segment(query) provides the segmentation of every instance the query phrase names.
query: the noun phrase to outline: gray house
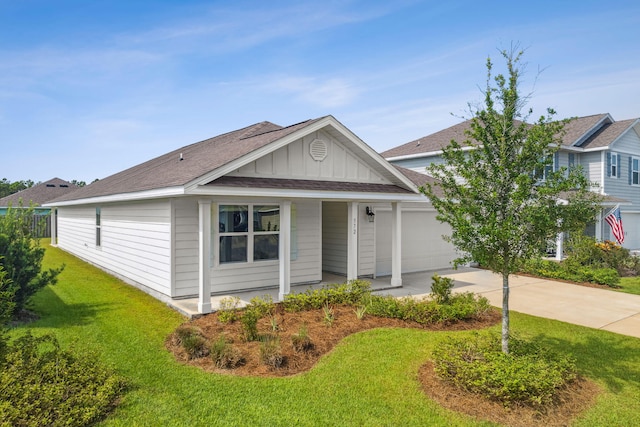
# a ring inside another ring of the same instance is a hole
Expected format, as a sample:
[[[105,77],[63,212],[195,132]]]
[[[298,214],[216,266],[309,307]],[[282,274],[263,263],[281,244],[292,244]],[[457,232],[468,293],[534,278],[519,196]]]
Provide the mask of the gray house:
[[[289,293],[291,284],[320,283],[325,272],[341,274],[347,279],[388,276],[390,286],[402,286],[402,273],[448,267],[455,256],[455,249],[440,238],[445,232],[428,200],[418,190],[430,177],[392,165],[333,117],[326,116],[285,127],[263,122],[183,147],[88,185],[47,204],[54,212],[53,244],[113,274],[163,300],[198,296],[198,309],[202,314],[211,310],[211,295],[250,289],[278,287],[280,298]]]
[[[575,118],[565,126],[566,132],[560,149],[553,160],[553,169],[582,165],[588,179],[595,184],[591,190],[604,195],[603,209],[588,232],[600,240],[613,240],[609,227],[603,220],[609,209],[619,204],[621,210],[625,234],[624,247],[631,249],[640,249],[640,119],[616,121],[608,113]],[[442,149],[453,139],[461,143],[466,139],[465,132],[469,127],[471,121],[466,121],[446,129],[388,150],[381,154],[392,164],[423,173],[429,164],[442,162]]]

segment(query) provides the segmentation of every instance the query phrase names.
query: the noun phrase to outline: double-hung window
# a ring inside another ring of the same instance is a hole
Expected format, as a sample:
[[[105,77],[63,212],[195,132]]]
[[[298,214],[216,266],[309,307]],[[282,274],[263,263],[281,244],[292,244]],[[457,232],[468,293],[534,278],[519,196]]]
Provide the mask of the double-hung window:
[[[640,159],[638,158],[632,157],[630,163],[630,180],[632,185],[640,185]]]
[[[616,153],[607,153],[608,176],[616,178],[620,178],[620,155]]]
[[[269,260],[277,260],[279,255],[280,213],[279,205],[254,205],[250,204],[236,205],[227,204],[219,206],[219,264],[243,262],[249,262]]]

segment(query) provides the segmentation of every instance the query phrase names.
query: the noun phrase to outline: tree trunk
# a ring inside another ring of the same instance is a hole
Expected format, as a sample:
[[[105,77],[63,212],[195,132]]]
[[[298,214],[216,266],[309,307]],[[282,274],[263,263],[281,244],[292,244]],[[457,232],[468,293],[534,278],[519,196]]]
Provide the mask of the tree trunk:
[[[509,274],[503,274],[503,292],[502,315],[502,349],[503,353],[508,354],[509,352],[509,279]]]

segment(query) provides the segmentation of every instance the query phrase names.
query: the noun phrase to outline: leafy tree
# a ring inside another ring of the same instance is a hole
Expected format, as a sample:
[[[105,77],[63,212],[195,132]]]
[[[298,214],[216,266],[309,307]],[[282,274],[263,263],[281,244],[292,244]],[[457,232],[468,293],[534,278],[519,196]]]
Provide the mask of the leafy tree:
[[[553,154],[559,150],[565,121],[552,120],[555,113],[552,109],[531,124],[527,123],[533,111],[522,112],[530,96],[521,97],[518,86],[524,67],[521,62],[522,51],[516,52],[512,49],[499,52],[506,61],[507,75],[492,76],[493,62],[487,59],[487,80],[483,105],[476,107],[469,105],[472,116],[464,143],[453,140],[443,151],[443,164],[431,164],[427,170],[439,182],[422,188],[438,212],[438,220],[451,225],[451,234],[444,237],[466,255],[456,260],[456,265],[473,260],[501,275],[503,283],[502,324],[502,351],[509,353],[509,275],[520,271],[526,261],[540,255],[542,248],[561,231],[584,231],[585,223],[595,218],[597,195],[589,191],[589,184],[579,168],[552,170]],[[463,144],[475,148],[463,150]]]
[[[27,180],[11,182],[4,177],[0,182],[0,198],[2,198],[33,186],[34,182],[31,180]]]
[[[9,281],[0,290],[7,292],[3,294],[9,296],[14,305],[14,315],[25,309],[30,297],[43,287],[49,284],[55,284],[58,275],[65,266],[55,269],[42,270],[42,261],[45,251],[40,245],[40,241],[33,236],[31,226],[34,210],[33,206],[26,208],[21,205],[16,208],[10,207],[4,216],[0,216],[0,266],[6,273],[4,279]]]

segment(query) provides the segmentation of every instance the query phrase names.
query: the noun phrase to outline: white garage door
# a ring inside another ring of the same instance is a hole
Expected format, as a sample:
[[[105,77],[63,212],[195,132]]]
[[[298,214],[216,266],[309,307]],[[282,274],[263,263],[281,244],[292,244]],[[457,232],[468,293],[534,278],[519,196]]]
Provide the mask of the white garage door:
[[[403,211],[402,216],[402,272],[408,272],[423,271],[451,267],[452,260],[456,258],[455,250],[452,245],[444,241],[441,236],[447,232],[447,226],[440,223],[436,220],[436,213],[427,211]],[[391,274],[391,212],[378,210],[376,214],[376,275],[382,276]]]
[[[628,213],[622,212],[622,216],[623,226],[625,233],[625,240],[623,244],[624,247],[630,249],[640,249],[640,214],[634,213]],[[605,227],[609,228],[608,223],[604,222]],[[615,240],[610,232],[609,231],[612,240]]]

